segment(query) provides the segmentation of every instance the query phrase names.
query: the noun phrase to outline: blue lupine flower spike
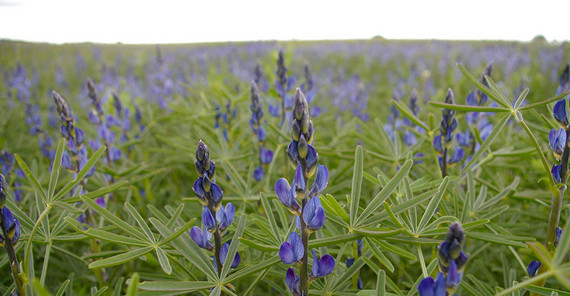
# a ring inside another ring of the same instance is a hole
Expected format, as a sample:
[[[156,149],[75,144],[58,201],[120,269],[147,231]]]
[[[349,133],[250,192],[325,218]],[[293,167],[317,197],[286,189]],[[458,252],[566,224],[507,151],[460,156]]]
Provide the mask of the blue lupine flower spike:
[[[0,174],[0,209],[4,207],[6,199],[7,194],[7,190],[8,184],[4,176],[5,175]]]
[[[563,129],[567,130],[568,128],[569,123],[567,115],[567,106],[566,99],[564,98],[556,103],[553,109],[553,114],[555,119]]]

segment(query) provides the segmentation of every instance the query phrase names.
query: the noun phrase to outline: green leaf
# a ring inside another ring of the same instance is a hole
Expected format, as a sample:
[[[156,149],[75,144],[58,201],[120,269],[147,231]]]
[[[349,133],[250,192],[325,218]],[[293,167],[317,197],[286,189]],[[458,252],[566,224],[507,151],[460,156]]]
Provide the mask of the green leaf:
[[[339,217],[343,220],[348,223],[350,222],[350,218],[348,214],[346,212],[340,205],[336,199],[332,195],[328,194],[326,196],[326,203],[327,201],[329,205],[331,205],[334,210]]]
[[[396,106],[397,109],[401,111],[403,115],[407,117],[411,121],[416,124],[423,128],[424,130],[428,131],[430,130],[424,122],[423,122],[418,118],[416,116],[408,107],[401,104],[401,102],[392,99],[392,103]]]
[[[215,286],[216,284],[212,282],[204,281],[191,281],[193,282],[185,281],[145,281],[139,285],[139,289],[147,291],[162,291],[166,292],[168,291],[191,292],[201,290],[209,289]]]
[[[561,93],[560,94],[550,98],[543,101],[538,102],[526,105],[519,108],[516,109],[523,111],[524,110],[532,109],[536,107],[544,105],[560,100],[570,94],[570,91],[566,91]]]
[[[56,186],[59,178],[59,172],[61,165],[62,157],[64,149],[64,139],[61,139],[58,143],[55,155],[51,173],[50,178],[47,195],[48,193],[48,200],[51,202],[54,195],[55,189]]]
[[[220,277],[220,279],[224,279],[228,274],[238,249],[239,243],[239,239],[242,235],[246,224],[246,215],[240,215],[237,228],[232,238],[225,262],[227,263],[223,265]]]
[[[507,113],[501,120],[493,129],[491,133],[486,140],[481,146],[479,150],[474,154],[470,162],[465,166],[461,172],[461,175],[465,174],[467,170],[471,169],[473,166],[486,151],[490,146],[490,145],[495,139],[507,123],[513,113]]]
[[[384,270],[379,270],[377,278],[376,291],[376,296],[384,296],[385,294],[385,287],[386,275]]]
[[[260,243],[259,242],[248,239],[242,237],[241,239],[240,237],[240,242],[244,243],[246,245],[255,249],[267,252],[278,252],[279,250],[279,246],[275,245],[268,245]]]
[[[66,291],[67,288],[70,283],[70,280],[68,279],[62,283],[56,294],[56,296],[63,296]]]
[[[93,210],[103,217],[109,222],[115,225],[124,231],[142,240],[147,241],[147,237],[137,229],[127,223],[120,218],[117,217],[110,212],[106,209],[100,206],[92,200],[83,195],[79,198]]]
[[[468,112],[498,112],[496,113],[505,112],[509,112],[512,110],[505,108],[498,107],[482,106],[459,105],[457,104],[449,104],[441,102],[434,101],[430,101],[429,104],[434,106],[451,110],[454,110]]]
[[[355,151],[355,158],[354,162],[352,183],[350,199],[350,210],[349,214],[350,218],[350,225],[353,226],[355,225],[355,221],[357,216],[361,192],[363,173],[363,150],[362,146],[358,145]]]
[[[128,213],[137,221],[137,223],[142,229],[145,233],[149,240],[154,243],[156,242],[156,239],[154,235],[140,214],[130,203],[126,202],[124,204]]]
[[[31,171],[24,161],[23,160],[19,155],[20,154],[14,154],[14,156],[18,164],[24,173],[29,182],[31,183],[36,193],[39,193],[42,198],[43,202],[46,203],[48,199],[47,195],[44,189],[37,178]]]
[[[157,246],[156,251],[157,257],[161,267],[166,274],[170,275],[172,272],[172,268],[170,264],[169,260],[166,254],[162,248],[158,247]]]
[[[374,255],[380,262],[383,265],[392,273],[395,269],[393,265],[389,260],[381,251],[378,247],[370,238],[366,237],[364,238],[367,244]]]
[[[400,182],[409,172],[413,164],[413,160],[407,160],[404,164],[396,174],[382,189],[373,199],[367,206],[364,210],[362,214],[358,218],[354,226],[358,225],[375,211],[376,211],[396,188]]]
[[[107,267],[112,266],[123,264],[138,258],[152,251],[154,247],[143,247],[145,248],[140,248],[129,251],[118,255],[103,259],[95,261],[88,265],[91,270],[92,269]]]
[[[421,233],[424,228],[427,224],[432,216],[434,215],[435,211],[439,204],[447,188],[449,181],[449,177],[445,177],[444,179],[438,188],[438,193],[435,197],[431,199],[419,223],[417,233]]]
[[[550,296],[554,292],[558,293],[558,295],[563,296],[570,296],[570,293],[559,290],[554,289],[550,288],[535,286],[531,285],[524,288],[526,289],[526,290],[537,293],[541,295],[545,295]]]
[[[280,243],[281,239],[281,233],[279,228],[276,222],[274,214],[270,204],[265,194],[261,193],[260,196],[261,200],[267,219],[268,222],[272,231],[272,237],[276,243]]]
[[[143,241],[138,239],[124,236],[99,229],[95,228],[90,228],[85,231],[83,231],[76,220],[70,217],[64,217],[65,221],[77,231],[86,235],[86,236],[95,238],[100,240],[112,242],[116,244],[121,244],[135,246],[144,247],[149,246],[148,242]]]
[[[134,273],[131,278],[127,290],[126,296],[136,296],[138,283],[139,283],[139,277],[138,273]]]
[[[162,245],[168,243],[177,238],[190,228],[190,226],[192,226],[197,219],[195,218],[193,218],[177,230],[169,235],[168,237],[165,237],[165,239],[159,242],[159,245]]]
[[[352,241],[362,238],[362,235],[358,234],[346,234],[344,235],[340,235],[327,237],[319,239],[310,240],[309,243],[309,248],[317,248],[327,246],[338,245],[345,242]]]
[[[82,213],[84,211],[72,205],[64,202],[59,201],[55,201],[54,203],[53,201],[53,206],[59,207],[60,208],[68,212],[77,214]]]
[[[518,241],[512,239],[516,237],[513,237],[505,235],[495,235],[495,234],[475,232],[472,231],[468,233],[468,237],[483,241],[489,242],[495,244],[505,245],[510,246],[526,248],[528,246],[527,245],[519,241]]]
[[[507,101],[505,101],[500,98],[493,92],[488,88],[480,82],[465,68],[460,64],[458,62],[457,66],[462,73],[478,88],[484,93],[488,95],[489,98],[506,108],[510,108],[510,103]]]

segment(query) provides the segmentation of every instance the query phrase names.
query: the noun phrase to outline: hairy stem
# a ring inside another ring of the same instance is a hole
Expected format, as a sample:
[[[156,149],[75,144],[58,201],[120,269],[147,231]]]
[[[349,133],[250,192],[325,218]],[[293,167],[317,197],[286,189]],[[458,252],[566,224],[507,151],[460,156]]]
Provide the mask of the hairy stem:
[[[4,223],[0,223],[2,229],[2,233],[5,239],[4,246],[8,254],[11,270],[12,276],[16,286],[17,295],[24,296],[27,294],[24,288],[24,282],[23,275],[20,269],[20,266],[17,259],[15,250],[11,240],[8,236],[7,231],[4,227]]]
[[[305,178],[305,186],[303,194],[302,209],[300,218],[301,224],[301,234],[302,242],[304,250],[304,254],[302,260],[302,264],[300,270],[300,286],[301,294],[308,295],[309,288],[308,279],[308,248],[309,234],[306,223],[303,218],[303,214],[305,209],[305,206],[308,202],[307,190],[308,186],[308,180],[309,179]],[[305,168],[304,163],[302,160],[302,169],[304,174]]]

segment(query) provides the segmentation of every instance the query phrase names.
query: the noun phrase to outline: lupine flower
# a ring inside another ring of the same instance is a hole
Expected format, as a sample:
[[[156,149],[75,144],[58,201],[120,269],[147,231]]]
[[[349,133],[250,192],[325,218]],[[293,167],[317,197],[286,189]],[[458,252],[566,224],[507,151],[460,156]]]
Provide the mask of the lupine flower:
[[[295,272],[293,268],[288,268],[285,279],[288,287],[291,292],[296,296],[300,296],[300,277],[296,276]]]
[[[318,196],[326,188],[328,180],[328,168],[317,165],[318,155],[312,145],[314,133],[313,124],[310,118],[308,102],[301,90],[297,87],[292,112],[292,126],[291,130],[292,140],[287,149],[287,153],[290,165],[295,169],[295,175],[291,187],[286,179],[282,178],[275,183],[275,191],[281,203],[292,213],[296,216],[296,223],[304,238],[308,237],[312,232],[323,227],[325,220],[324,210]],[[290,235],[289,241],[282,244],[279,252],[282,262],[289,264],[308,259],[308,245],[303,245],[301,238],[296,232]],[[315,253],[314,259],[312,279],[330,274],[334,268],[334,259],[329,255],[325,255],[319,260]],[[308,278],[297,279],[294,271],[289,269],[286,276],[286,283],[294,295],[307,294]],[[308,180],[312,176],[318,172],[309,193]],[[296,285],[297,280],[306,283],[301,291]],[[296,197],[303,199],[304,208],[301,209]],[[306,265],[301,265],[302,274],[307,274]]]
[[[323,227],[325,220],[325,214],[319,197],[314,195],[304,207],[302,217],[309,231],[315,231]],[[300,228],[300,221],[297,226]]]
[[[214,183],[215,165],[214,163],[210,161],[208,148],[200,139],[196,152],[196,159],[195,166],[199,177],[195,182],[193,186],[193,190],[198,197],[201,203],[206,206],[211,205],[217,210],[220,207],[223,195],[221,188]]]
[[[424,278],[418,286],[418,291],[421,296],[441,296],[452,295],[458,287],[462,279],[463,273],[468,257],[462,252],[462,246],[464,242],[465,236],[464,232],[461,226],[458,222],[454,222],[449,226],[445,241],[440,244],[438,248],[438,252],[439,272],[435,281],[430,277]]]
[[[264,176],[264,166],[272,162],[273,156],[273,152],[270,150],[264,147],[264,142],[266,138],[266,134],[262,124],[263,111],[258,89],[256,84],[253,80],[251,83],[251,102],[250,109],[252,112],[252,116],[249,122],[252,132],[257,136],[259,149],[259,155],[260,165],[255,169],[254,173],[254,177],[256,181],[261,181]]]
[[[224,265],[227,258],[228,253],[230,245],[230,243],[229,242],[225,242],[227,243],[223,244],[220,250],[220,258],[222,265]],[[237,251],[231,264],[231,268],[237,268],[241,262],[241,257]],[[214,266],[216,266],[215,263]]]
[[[569,123],[567,115],[566,104],[566,99],[564,98],[556,103],[553,109],[553,114],[555,119],[563,129],[567,130],[568,128]]]
[[[52,94],[59,114],[61,118],[62,125],[60,130],[63,137],[67,140],[69,155],[68,154],[69,159],[66,159],[65,154],[62,160],[62,165],[69,169],[74,169],[76,173],[82,169],[87,162],[87,149],[84,144],[85,136],[83,130],[75,127],[75,120],[71,109],[63,98],[57,92],[53,91]],[[87,178],[95,172],[94,166],[86,176]],[[77,166],[73,165],[77,163]]]
[[[201,248],[203,248],[212,251],[214,248],[211,242],[212,233],[208,231],[206,227],[203,227],[201,230],[198,226],[193,226],[190,232],[190,235],[194,242]]]
[[[459,162],[464,158],[465,154],[464,150],[460,146],[456,146],[453,150],[453,154],[449,157],[449,148],[451,148],[451,143],[454,138],[453,133],[457,126],[457,120],[454,118],[455,110],[447,109],[442,109],[442,120],[440,124],[440,135],[435,136],[433,140],[433,146],[438,154],[438,160],[443,176],[447,175],[447,166]],[[449,88],[445,99],[445,103],[450,104],[454,104],[454,96],[452,90]]]
[[[551,173],[554,179],[557,183],[562,183],[561,177],[561,173],[562,165],[557,165],[555,164],[552,166]]]
[[[315,250],[312,251],[313,255],[313,262],[312,269],[311,278],[316,278],[323,277],[330,274],[334,269],[335,265],[335,261],[333,257],[331,255],[327,254],[323,256],[319,259],[316,254]]]
[[[443,273],[439,272],[437,276],[435,281],[430,277],[424,278],[419,284],[417,288],[420,296],[447,296],[446,287],[446,281],[444,277]]]
[[[532,261],[527,268],[527,272],[530,277],[532,277],[536,276],[537,272],[541,265],[541,263],[542,262],[534,260],[536,261]]]
[[[274,189],[280,202],[292,213],[298,215],[300,214],[300,206],[297,200],[297,196],[295,188],[290,186],[288,182],[285,178],[280,178],[276,183]]]
[[[285,116],[286,110],[291,109],[291,98],[287,94],[294,86],[296,81],[293,77],[287,76],[287,68],[285,65],[285,60],[282,48],[278,53],[277,64],[276,77],[275,86],[277,93],[281,100],[281,108],[279,105],[273,106],[270,105],[269,111],[271,115],[278,117],[280,110],[282,120],[281,124],[285,123]]]
[[[214,231],[216,226],[216,221],[207,206],[204,206],[203,212],[202,215],[202,222],[206,228],[210,231]]]
[[[568,90],[569,86],[570,86],[569,82],[570,72],[570,64],[567,63],[561,73],[559,77],[559,86],[558,86],[556,94],[558,95],[564,91]]]
[[[20,235],[20,223],[18,219],[14,217],[11,211],[6,207],[1,208],[1,219],[2,227],[6,230],[5,237],[0,233],[0,246],[4,246],[6,238],[9,239],[13,247],[16,245],[19,239]]]
[[[299,262],[303,258],[304,252],[304,247],[302,243],[301,238],[297,232],[293,232],[289,235],[289,239],[282,244],[279,251],[279,256],[284,264],[291,264]]]
[[[269,84],[265,78],[261,64],[258,62],[255,67],[254,72],[254,81],[258,89],[263,92],[267,92],[269,88]]]
[[[549,134],[549,143],[552,150],[557,159],[561,159],[564,149],[567,145],[566,130],[565,130],[561,128],[557,131],[556,129],[552,129]]]
[[[233,204],[231,203],[227,203],[225,207],[221,205],[219,210],[216,213],[216,219],[219,225],[219,229],[220,231],[224,231],[227,227],[233,223],[235,215],[235,208]]]

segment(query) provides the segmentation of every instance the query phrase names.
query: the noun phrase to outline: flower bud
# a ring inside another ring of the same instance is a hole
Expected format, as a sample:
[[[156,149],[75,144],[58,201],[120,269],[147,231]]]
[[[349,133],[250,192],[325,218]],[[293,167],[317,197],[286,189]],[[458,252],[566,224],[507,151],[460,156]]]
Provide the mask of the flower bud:
[[[299,137],[301,133],[301,128],[298,121],[294,120],[292,124],[292,137],[295,141],[299,141]]]
[[[301,134],[300,137],[297,147],[298,152],[301,159],[305,159],[308,153],[308,145],[303,134]]]

